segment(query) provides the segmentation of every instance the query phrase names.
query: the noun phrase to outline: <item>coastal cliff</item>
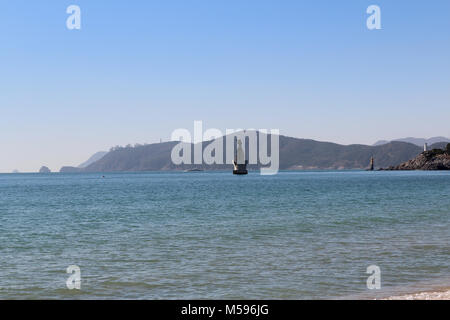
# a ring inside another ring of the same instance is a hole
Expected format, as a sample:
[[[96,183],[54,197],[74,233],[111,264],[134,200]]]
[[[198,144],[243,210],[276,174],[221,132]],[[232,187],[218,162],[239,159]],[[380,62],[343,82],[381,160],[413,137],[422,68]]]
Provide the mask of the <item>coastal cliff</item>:
[[[445,150],[439,149],[435,149],[428,151],[423,152],[413,159],[412,159],[397,166],[392,166],[383,170],[450,170],[450,143],[447,145]]]

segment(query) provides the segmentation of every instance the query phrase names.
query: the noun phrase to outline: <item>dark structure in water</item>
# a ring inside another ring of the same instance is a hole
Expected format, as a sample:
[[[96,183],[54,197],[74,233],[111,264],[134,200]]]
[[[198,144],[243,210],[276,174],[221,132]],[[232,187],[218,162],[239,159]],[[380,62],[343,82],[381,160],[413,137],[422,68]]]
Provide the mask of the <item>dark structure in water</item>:
[[[374,160],[373,155],[370,160],[370,165],[368,171],[374,171]]]
[[[244,175],[248,174],[247,165],[249,160],[245,160],[245,156],[244,152],[242,148],[242,141],[238,139],[238,147],[236,152],[235,153],[235,157],[233,162],[234,166],[233,174],[240,175]]]

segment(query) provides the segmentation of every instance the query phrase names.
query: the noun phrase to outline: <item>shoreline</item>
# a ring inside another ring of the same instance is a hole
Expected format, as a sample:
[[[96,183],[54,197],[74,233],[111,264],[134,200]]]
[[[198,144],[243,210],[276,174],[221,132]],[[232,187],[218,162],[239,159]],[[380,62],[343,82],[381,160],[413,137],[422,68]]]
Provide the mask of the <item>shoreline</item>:
[[[381,299],[379,300],[450,300],[450,288],[449,288],[438,291],[426,291],[417,293],[409,294],[398,295],[396,296],[391,296],[387,298]]]

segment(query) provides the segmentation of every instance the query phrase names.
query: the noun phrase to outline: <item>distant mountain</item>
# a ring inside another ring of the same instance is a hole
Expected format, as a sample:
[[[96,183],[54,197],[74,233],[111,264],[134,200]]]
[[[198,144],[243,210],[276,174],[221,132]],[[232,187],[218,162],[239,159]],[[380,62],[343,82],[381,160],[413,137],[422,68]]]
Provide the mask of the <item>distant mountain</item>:
[[[95,162],[99,160],[109,152],[104,151],[100,151],[91,156],[88,160],[79,165],[78,168],[84,168]]]
[[[377,146],[386,144],[390,142],[391,141],[385,140],[379,140],[373,144],[373,146]]]
[[[391,141],[397,141],[411,143],[421,147],[423,147],[426,142],[429,146],[436,143],[440,142],[444,142],[449,143],[450,139],[445,137],[433,137],[428,139],[408,137],[409,138],[396,139]],[[389,143],[389,141],[385,140],[379,140],[373,145],[376,146],[381,145]]]
[[[437,142],[439,143],[435,143],[430,146],[429,145],[429,150],[436,149],[443,149],[443,150],[447,149],[447,147],[448,143],[446,142]]]
[[[69,166],[63,166],[60,170],[61,173],[77,173],[84,172],[84,168],[81,168]]]
[[[375,157],[375,168],[395,166],[415,157],[423,151],[421,147],[407,142],[392,142],[378,146],[356,145],[340,145],[334,143],[280,136],[280,169],[363,169],[368,167],[371,156]],[[171,160],[171,149],[179,142],[167,142],[141,146],[115,148],[100,159],[84,168],[63,167],[60,172],[85,172],[146,171],[187,170],[196,168],[206,170],[229,170],[232,165],[174,165]],[[249,170],[259,169],[257,165],[250,165]],[[203,142],[203,148],[212,142]],[[224,140],[224,149],[227,144]]]

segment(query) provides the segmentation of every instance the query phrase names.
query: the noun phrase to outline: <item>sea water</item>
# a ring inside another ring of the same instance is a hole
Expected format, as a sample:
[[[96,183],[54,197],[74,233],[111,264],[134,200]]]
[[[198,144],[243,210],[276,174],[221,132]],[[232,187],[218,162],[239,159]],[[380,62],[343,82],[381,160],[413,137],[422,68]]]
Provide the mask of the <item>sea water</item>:
[[[274,176],[262,176],[255,172],[245,176],[234,176],[229,172],[38,174],[0,174],[0,299],[318,299],[374,298],[450,286],[450,172],[398,172],[324,171],[318,172],[282,172]],[[367,268],[374,265],[380,268],[380,290],[367,288]],[[72,265],[80,267],[80,290],[68,288],[66,283],[71,275],[65,272]]]

